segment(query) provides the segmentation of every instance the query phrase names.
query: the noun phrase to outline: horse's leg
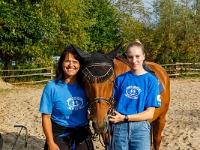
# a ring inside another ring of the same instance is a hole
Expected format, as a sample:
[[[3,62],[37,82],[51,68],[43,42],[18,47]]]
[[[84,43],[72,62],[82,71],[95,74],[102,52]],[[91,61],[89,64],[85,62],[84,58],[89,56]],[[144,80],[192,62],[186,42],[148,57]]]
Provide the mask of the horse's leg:
[[[162,137],[162,132],[166,122],[166,117],[165,119],[166,114],[164,115],[162,117],[162,115],[158,117],[155,121],[154,119],[153,126],[153,145],[155,150],[159,150],[160,145]]]
[[[151,122],[150,125],[151,125],[150,134],[150,144],[152,150],[153,144],[153,122]]]

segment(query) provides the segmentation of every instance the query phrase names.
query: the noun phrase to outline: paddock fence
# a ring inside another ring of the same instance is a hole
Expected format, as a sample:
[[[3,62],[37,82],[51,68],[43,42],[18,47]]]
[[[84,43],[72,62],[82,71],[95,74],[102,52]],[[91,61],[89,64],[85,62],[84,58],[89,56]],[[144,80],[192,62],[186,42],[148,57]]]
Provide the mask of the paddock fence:
[[[54,70],[53,66],[49,66],[51,67],[42,68],[28,69],[22,69],[4,70],[0,70],[0,79],[4,80],[8,80],[10,84],[31,84],[38,83],[47,82],[52,79],[54,78],[55,74],[54,75]],[[8,71],[10,75],[2,75],[6,73],[4,72],[8,73]],[[27,82],[24,82],[25,79],[26,81],[28,77],[29,78]]]
[[[191,76],[193,75],[200,76],[200,63],[184,63],[178,62],[174,64],[163,64],[161,65],[166,71],[170,77],[186,76]]]
[[[55,77],[55,73],[54,69],[56,69],[52,66],[44,68],[28,69],[24,69],[6,70],[0,70],[0,79],[7,80],[12,78],[14,80],[10,80],[9,83],[14,84],[31,84],[38,83],[47,82],[51,80]],[[187,76],[191,76],[193,75],[200,76],[200,63],[177,63],[173,64],[161,64],[161,65],[166,71],[170,77]],[[30,77],[31,81],[24,82],[24,80],[23,79],[19,80],[19,78],[23,78],[26,77]],[[11,75],[4,76],[5,72],[9,72]],[[39,79],[38,77],[39,75],[40,77]],[[36,77],[37,76],[37,78],[33,78]]]

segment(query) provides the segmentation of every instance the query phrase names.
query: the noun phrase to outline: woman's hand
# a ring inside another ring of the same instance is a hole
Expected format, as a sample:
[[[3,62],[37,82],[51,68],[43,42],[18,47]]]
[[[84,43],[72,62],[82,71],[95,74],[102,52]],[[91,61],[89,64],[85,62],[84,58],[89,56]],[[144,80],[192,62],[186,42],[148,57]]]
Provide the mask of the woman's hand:
[[[48,144],[48,150],[60,150],[58,146],[56,145],[58,144],[52,143],[50,144]]]
[[[111,115],[109,119],[110,122],[115,123],[119,122],[124,121],[125,116],[116,111],[115,112],[114,111],[115,115]]]

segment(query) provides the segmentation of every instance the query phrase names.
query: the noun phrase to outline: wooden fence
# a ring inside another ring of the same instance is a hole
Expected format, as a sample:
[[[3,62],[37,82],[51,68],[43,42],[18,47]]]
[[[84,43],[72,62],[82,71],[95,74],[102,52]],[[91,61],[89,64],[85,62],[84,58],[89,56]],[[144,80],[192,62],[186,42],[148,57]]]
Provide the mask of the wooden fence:
[[[0,78],[4,79],[5,78],[11,78],[26,77],[41,76],[45,77],[48,79],[36,81],[25,82],[21,82],[11,83],[12,84],[21,84],[36,83],[46,82],[52,79],[53,79],[54,75],[55,76],[53,72],[53,70],[54,70],[52,66],[50,67],[43,68],[29,69],[25,69],[9,70],[0,70],[0,72],[13,72],[12,74],[13,75],[5,76],[0,76]],[[21,72],[25,72],[26,74],[15,74],[14,72],[18,72],[17,73]],[[30,73],[26,73],[28,72],[30,72]]]
[[[170,77],[183,76],[189,75],[187,76],[196,75],[200,75],[200,63],[176,63],[174,64],[162,64],[163,67],[167,72]]]
[[[51,66],[52,67],[42,68],[32,69],[28,69],[10,70],[0,70],[0,74],[2,72],[26,72],[26,74],[15,75],[5,76],[0,76],[0,78],[10,78],[25,77],[42,76],[47,77],[47,79],[38,81],[22,82],[10,83],[13,84],[18,84],[35,83],[46,82],[54,78],[55,76],[54,72],[54,68]],[[189,75],[199,75],[200,77],[200,63],[177,63],[173,64],[162,64],[163,68],[166,70],[170,77],[184,76]],[[33,73],[34,71],[36,72],[41,71],[40,73]],[[28,74],[27,73],[28,71],[33,72]],[[45,69],[45,72],[42,71],[44,71]]]

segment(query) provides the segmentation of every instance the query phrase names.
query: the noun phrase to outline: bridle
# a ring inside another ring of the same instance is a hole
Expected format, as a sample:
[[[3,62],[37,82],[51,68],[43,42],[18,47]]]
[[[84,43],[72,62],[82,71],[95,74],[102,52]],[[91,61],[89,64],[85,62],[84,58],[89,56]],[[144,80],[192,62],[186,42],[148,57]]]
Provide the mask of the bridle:
[[[112,82],[113,86],[112,95],[110,99],[108,99],[101,97],[94,98],[94,99],[90,101],[88,99],[88,103],[89,107],[88,109],[91,115],[93,115],[92,110],[91,108],[93,104],[97,102],[99,103],[104,102],[108,104],[109,105],[109,109],[107,113],[108,119],[108,137],[107,144],[103,146],[107,148],[105,149],[109,149],[113,146],[113,142],[110,141],[111,131],[113,127],[110,123],[109,125],[109,119],[111,115],[114,115],[114,95],[113,90],[114,92],[114,87],[116,86],[114,81],[115,81],[116,75],[113,68],[113,64],[109,63],[93,63],[91,64],[86,66],[86,67],[83,71],[83,73],[87,78],[89,80],[93,83],[98,82],[96,83],[101,83],[106,81],[113,75],[114,75],[114,79],[113,84]],[[104,66],[109,67],[108,71],[105,74],[101,76],[95,76],[90,72],[90,68],[93,67],[101,67]],[[99,137],[100,143],[101,141]],[[103,145],[102,142],[101,144]]]
[[[113,75],[114,75],[114,79],[116,78],[115,71],[114,73],[113,65],[112,63],[108,63],[104,62],[105,63],[91,63],[91,64],[86,66],[86,68],[82,71],[83,73],[88,79],[89,80],[94,83],[94,82],[101,83],[106,81]],[[104,102],[108,104],[110,108],[108,112],[108,115],[111,115],[113,113],[114,99],[114,93],[112,93],[112,95],[110,99],[108,99],[101,97],[94,98],[94,99],[90,101],[88,99],[89,110],[92,115],[92,113],[91,108],[94,103],[99,102],[97,103]],[[104,75],[100,76],[95,76],[91,73],[90,68],[93,67],[102,67],[102,66],[106,67],[110,67],[106,73]],[[113,82],[113,88],[112,92],[113,92],[115,84],[114,80]]]

